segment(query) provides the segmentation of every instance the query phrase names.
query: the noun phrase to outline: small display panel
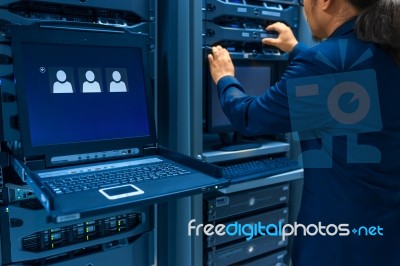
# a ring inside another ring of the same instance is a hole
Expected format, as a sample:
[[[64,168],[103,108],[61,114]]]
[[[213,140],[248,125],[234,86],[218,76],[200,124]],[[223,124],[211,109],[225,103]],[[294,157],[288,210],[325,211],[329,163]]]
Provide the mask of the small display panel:
[[[273,70],[271,65],[236,65],[235,68],[235,76],[238,80],[243,86],[246,94],[253,96],[259,96],[263,94],[271,85],[272,77]],[[207,115],[208,122],[208,131],[213,132],[234,131],[229,120],[224,113],[221,107],[218,95],[218,92],[215,84],[211,82],[212,84],[207,96],[208,108],[207,106],[208,116]]]

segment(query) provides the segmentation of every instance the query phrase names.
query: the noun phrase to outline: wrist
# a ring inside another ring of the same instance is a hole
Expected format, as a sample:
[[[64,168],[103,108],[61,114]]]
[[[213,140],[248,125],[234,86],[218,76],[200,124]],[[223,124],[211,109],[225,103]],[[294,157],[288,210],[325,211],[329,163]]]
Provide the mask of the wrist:
[[[218,84],[219,81],[223,78],[229,76],[233,77],[235,75],[230,73],[229,73],[225,73],[220,75],[215,79],[215,83]]]
[[[289,53],[293,51],[298,44],[298,41],[296,40],[294,41],[290,44],[289,50],[286,52],[290,52]]]

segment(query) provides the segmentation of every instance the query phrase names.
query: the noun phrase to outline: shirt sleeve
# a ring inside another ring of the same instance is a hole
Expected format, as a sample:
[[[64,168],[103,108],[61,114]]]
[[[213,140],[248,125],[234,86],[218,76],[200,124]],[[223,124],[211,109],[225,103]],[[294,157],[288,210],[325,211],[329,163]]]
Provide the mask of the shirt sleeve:
[[[253,136],[278,133],[291,132],[291,125],[286,84],[286,80],[308,76],[317,75],[318,67],[312,60],[310,55],[303,55],[302,51],[305,49],[305,45],[297,45],[293,51],[292,60],[290,64],[278,82],[269,88],[266,88],[265,93],[258,97],[246,95],[245,89],[234,76],[226,76],[220,79],[217,85],[218,93],[222,108],[236,130],[240,133],[247,136]]]
[[[289,54],[289,61],[293,61],[291,60],[293,59],[302,52],[308,49],[308,47],[304,44],[300,42],[293,48],[293,49]]]
[[[234,128],[243,135],[251,136],[283,132],[290,132],[290,127],[287,99],[286,95],[279,90],[275,85],[270,88],[260,97],[249,96],[245,94],[244,89],[237,79],[232,76],[224,76],[218,83],[219,96],[222,107],[225,113],[231,122]]]

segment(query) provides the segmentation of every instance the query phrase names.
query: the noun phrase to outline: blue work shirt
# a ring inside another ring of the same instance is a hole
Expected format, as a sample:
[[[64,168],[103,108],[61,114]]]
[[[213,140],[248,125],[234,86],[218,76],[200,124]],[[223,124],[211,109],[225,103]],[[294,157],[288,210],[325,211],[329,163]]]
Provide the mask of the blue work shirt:
[[[233,76],[226,76],[220,79],[217,85],[222,108],[236,130],[245,135],[259,135],[284,132],[298,131],[303,155],[310,151],[320,151],[321,157],[316,156],[303,159],[304,181],[300,210],[297,223],[307,225],[320,223],[322,226],[346,224],[348,235],[340,236],[333,226],[329,228],[330,235],[303,236],[302,231],[294,238],[292,257],[294,266],[344,266],[348,265],[373,266],[383,265],[390,266],[400,265],[400,69],[391,56],[376,44],[357,39],[354,29],[356,19],[352,19],[339,27],[329,38],[312,48],[307,49],[299,43],[290,54],[290,64],[279,81],[259,97],[252,97],[245,94],[245,89]],[[354,82],[347,86],[332,92],[336,86],[347,80]],[[350,115],[362,106],[371,111],[358,113],[358,118]],[[349,108],[341,111],[336,106],[346,107],[346,100]],[[318,164],[324,164],[329,159],[327,166],[318,168]],[[354,100],[352,93],[360,97]]]

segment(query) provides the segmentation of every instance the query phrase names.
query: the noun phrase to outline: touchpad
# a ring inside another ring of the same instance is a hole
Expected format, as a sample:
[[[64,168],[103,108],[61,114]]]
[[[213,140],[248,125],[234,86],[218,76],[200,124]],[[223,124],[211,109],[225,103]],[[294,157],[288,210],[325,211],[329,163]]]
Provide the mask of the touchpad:
[[[129,197],[137,195],[144,194],[144,191],[143,191],[139,188],[131,184],[125,184],[127,185],[123,185],[106,188],[101,189],[98,191],[106,197],[106,198],[111,200]]]

